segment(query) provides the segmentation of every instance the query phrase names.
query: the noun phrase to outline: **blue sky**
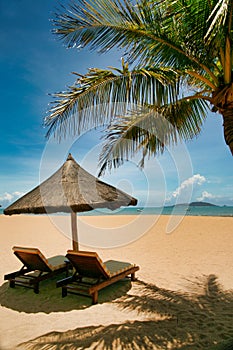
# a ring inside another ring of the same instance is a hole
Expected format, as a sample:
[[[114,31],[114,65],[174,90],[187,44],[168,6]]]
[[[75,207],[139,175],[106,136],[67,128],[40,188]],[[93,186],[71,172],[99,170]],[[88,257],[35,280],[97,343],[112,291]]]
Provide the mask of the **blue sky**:
[[[45,140],[46,131],[43,127],[43,118],[52,99],[48,94],[65,89],[66,86],[73,83],[76,78],[71,74],[72,70],[83,74],[91,67],[105,68],[109,66],[121,66],[121,53],[116,51],[101,55],[86,50],[66,49],[58,39],[51,33],[52,27],[51,19],[59,4],[57,0],[42,0],[38,1],[24,0],[0,0],[0,42],[1,52],[0,56],[1,92],[1,123],[0,134],[1,138],[0,159],[1,168],[0,173],[0,204],[7,206],[19,196],[38,185],[39,181],[57,169],[65,159],[67,152],[71,151],[76,160],[95,175],[97,171],[97,161],[100,150],[100,131],[87,133],[76,139],[69,140],[59,145],[53,140]],[[222,122],[220,115],[210,113],[199,137],[183,145],[166,151],[162,156],[148,161],[144,170],[140,170],[137,166],[137,157],[120,168],[105,176],[103,180],[111,183],[132,194],[139,199],[139,205],[169,205],[189,199],[193,201],[202,200],[217,204],[233,205],[233,159],[223,139]],[[62,0],[63,4],[69,3]]]

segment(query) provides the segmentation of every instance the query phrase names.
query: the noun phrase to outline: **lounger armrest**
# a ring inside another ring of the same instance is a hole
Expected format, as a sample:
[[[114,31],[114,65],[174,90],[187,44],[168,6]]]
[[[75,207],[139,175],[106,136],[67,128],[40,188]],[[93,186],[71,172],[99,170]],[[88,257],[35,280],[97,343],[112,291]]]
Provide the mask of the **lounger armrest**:
[[[56,288],[61,287],[70,283],[73,281],[73,276],[69,276],[69,277],[63,279],[56,282],[56,287],[58,287]]]
[[[14,278],[25,274],[26,273],[27,273],[33,270],[31,270],[27,268],[23,269],[4,275],[4,280],[14,279]]]

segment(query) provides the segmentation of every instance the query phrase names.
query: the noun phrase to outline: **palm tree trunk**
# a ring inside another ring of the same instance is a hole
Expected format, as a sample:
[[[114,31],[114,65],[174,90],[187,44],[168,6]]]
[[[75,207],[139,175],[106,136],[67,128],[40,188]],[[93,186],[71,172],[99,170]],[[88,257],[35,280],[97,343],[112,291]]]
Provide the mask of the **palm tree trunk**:
[[[229,147],[231,151],[231,152],[233,156],[233,108],[228,108],[230,109],[225,109],[221,111],[223,118],[224,136],[226,143]]]
[[[214,111],[218,111],[223,117],[224,136],[226,144],[228,145],[231,151],[231,152],[233,156],[233,83],[229,84],[219,88],[215,91],[213,92],[211,102],[214,106]]]

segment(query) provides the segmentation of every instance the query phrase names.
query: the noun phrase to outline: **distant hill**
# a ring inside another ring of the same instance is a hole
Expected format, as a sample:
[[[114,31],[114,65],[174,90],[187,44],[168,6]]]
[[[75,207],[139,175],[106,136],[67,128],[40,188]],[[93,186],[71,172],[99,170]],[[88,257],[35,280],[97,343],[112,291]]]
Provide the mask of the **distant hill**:
[[[200,207],[205,206],[209,206],[216,207],[218,206],[207,202],[190,202],[192,203],[187,203],[177,204],[170,207],[181,207],[198,206]]]
[[[188,205],[191,206],[213,206],[215,207],[218,206],[207,202],[192,202]]]

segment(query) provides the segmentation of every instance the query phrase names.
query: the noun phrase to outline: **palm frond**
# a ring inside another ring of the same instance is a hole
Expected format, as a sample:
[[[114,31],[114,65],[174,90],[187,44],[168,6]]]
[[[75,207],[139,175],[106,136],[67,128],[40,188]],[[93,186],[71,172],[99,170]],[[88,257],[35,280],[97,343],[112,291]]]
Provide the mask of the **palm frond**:
[[[99,162],[100,170],[99,175],[103,175],[107,168],[111,170],[113,166],[114,168],[118,167],[135,154],[143,147],[143,153],[145,157],[148,150],[162,153],[164,149],[164,141],[165,135],[172,135],[174,139],[176,140],[176,133],[172,134],[173,127],[168,134],[165,131],[165,127],[172,126],[154,110],[145,109],[141,110],[140,107],[138,110],[134,110],[126,116],[118,117],[116,121],[108,127],[107,131],[106,141],[101,153]],[[164,123],[163,128],[160,127]]]
[[[150,106],[133,110],[126,116],[119,117],[110,125],[106,131],[105,143],[100,155],[99,164],[100,170],[99,175],[103,175],[107,169],[110,170],[119,166],[134,155],[141,152],[141,160],[138,166],[143,167],[146,156],[155,156],[163,153],[166,147],[177,144],[178,140],[187,140],[191,139],[199,134],[204,120],[206,116],[206,111],[208,107],[207,103],[201,99],[182,99],[175,104],[162,107]]]
[[[100,0],[98,2],[90,0],[90,1],[81,0],[78,5],[74,3],[67,7],[67,12],[63,13],[55,13],[55,19],[53,22],[55,26],[54,33],[58,35],[69,48],[77,45],[81,45],[85,46],[89,45],[91,49],[99,49],[101,53],[107,51],[117,45],[120,47],[129,47],[129,42],[124,36],[125,30],[131,27],[133,37],[133,30],[137,36],[136,29],[142,26],[143,22],[143,15],[140,11],[141,6],[132,6],[131,2],[127,0],[119,1],[121,0],[111,1]]]
[[[212,40],[219,32],[219,31],[223,32],[222,31],[225,26],[225,23],[227,19],[227,14],[231,13],[230,8],[232,7],[231,3],[233,3],[229,0],[218,0],[213,8],[210,14],[207,22],[208,24],[208,29],[205,36],[205,39],[208,45]]]
[[[173,70],[165,68],[146,68],[129,71],[127,64],[123,62],[123,66],[121,70],[113,68],[110,70],[103,70],[95,68],[89,69],[88,73],[77,80],[74,86],[69,87],[68,91],[57,93],[53,95],[55,99],[54,104],[44,122],[48,129],[47,136],[55,132],[59,137],[64,136],[68,133],[73,135],[78,134],[92,127],[96,127],[110,122],[113,117],[118,114],[125,114],[132,103],[142,105],[151,104],[161,106],[176,101],[179,94],[179,79],[177,79],[177,74]]]
[[[206,112],[206,101],[210,102],[223,116],[225,130],[227,121],[223,110],[232,111],[232,97],[229,92],[229,99],[223,96],[225,89],[232,90],[232,32],[233,8],[231,0],[171,0],[151,1],[141,0],[80,0],[77,4],[73,3],[67,8],[63,7],[63,13],[57,13],[54,22],[54,33],[59,36],[68,47],[86,47],[103,53],[114,48],[121,48],[128,62],[120,68],[99,69],[95,68],[89,69],[88,73],[79,77],[73,86],[68,87],[67,91],[54,94],[55,100],[45,120],[49,135],[53,132],[61,137],[69,133],[78,134],[90,128],[110,123],[105,147],[100,160],[102,171],[120,164],[123,160],[136,152],[142,152],[142,165],[147,155],[162,153],[167,145],[176,143],[178,139],[189,139],[199,134]],[[133,110],[132,106],[148,107],[143,113]],[[161,128],[163,135],[159,136],[160,122],[169,123]],[[125,117],[118,117],[114,120],[116,114]],[[216,105],[216,99],[221,100]],[[131,139],[132,143],[127,142]]]
[[[140,2],[135,2],[128,0],[102,0],[94,1],[92,0],[88,2],[82,1],[78,4],[69,5],[66,13],[57,13],[54,22],[55,27],[54,31],[64,42],[69,47],[81,47],[88,46],[93,50],[99,50],[99,52],[105,52],[113,48],[120,48],[124,50],[127,59],[130,63],[137,62],[141,66],[149,66],[161,64],[165,67],[173,67],[173,69],[188,67],[198,69],[208,75],[208,78],[216,82],[214,75],[205,62],[210,63],[209,56],[206,52],[212,49],[208,46],[205,47],[200,39],[201,35],[197,35],[208,17],[206,9],[206,1],[198,0],[194,1],[196,11],[190,11],[192,3],[189,1],[176,0],[171,2],[166,0],[156,3],[144,1]],[[187,21],[188,25],[184,26]]]

